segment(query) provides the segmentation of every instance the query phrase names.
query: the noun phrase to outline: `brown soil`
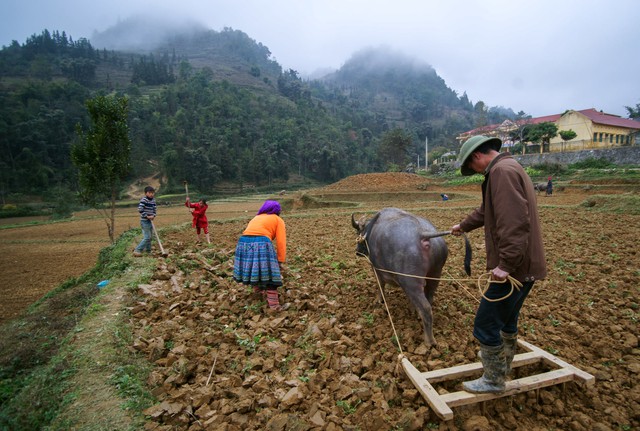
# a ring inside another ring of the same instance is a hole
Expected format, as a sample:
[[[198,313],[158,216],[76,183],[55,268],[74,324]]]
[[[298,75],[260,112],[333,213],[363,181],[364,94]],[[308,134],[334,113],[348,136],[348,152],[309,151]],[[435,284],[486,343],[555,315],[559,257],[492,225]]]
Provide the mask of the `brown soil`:
[[[323,188],[323,190],[330,191],[349,191],[347,192],[360,191],[364,192],[371,191],[376,192],[414,190],[427,183],[425,178],[416,174],[404,173],[374,173],[370,174],[361,174],[352,176],[339,181]]]
[[[160,402],[145,412],[151,417],[146,429],[306,430],[449,429],[591,430],[630,429],[640,426],[640,386],[635,383],[640,367],[638,341],[639,266],[636,248],[640,227],[638,216],[617,215],[613,224],[610,214],[591,212],[582,207],[564,206],[562,195],[551,198],[539,197],[550,276],[544,283],[538,283],[524,307],[520,328],[523,339],[594,375],[598,381],[590,388],[571,383],[485,403],[484,412],[480,405],[454,408],[455,418],[450,423],[439,420],[398,366],[393,333],[368,263],[354,255],[355,233],[350,224],[350,210],[301,210],[285,215],[289,245],[285,287],[280,300],[291,303],[291,309],[275,315],[267,312],[264,301],[231,279],[234,245],[246,223],[245,219],[212,226],[212,247],[195,248],[190,232],[175,232],[167,238],[176,258],[159,262],[154,282],[139,288],[140,297],[132,312],[136,328],[134,348],[157,365],[148,380]],[[470,332],[479,295],[473,281],[442,283],[434,306],[434,331],[439,344],[430,350],[423,344],[422,327],[399,288],[385,289],[401,346],[412,364],[422,372],[475,362],[477,346]],[[387,196],[384,205],[397,205],[432,220],[437,228],[445,229],[461,219],[469,209],[447,206],[450,202],[415,203],[399,193],[396,202]],[[445,268],[450,276],[463,279],[461,241],[448,237],[451,256]],[[481,232],[470,235],[476,252],[472,272],[477,276],[483,272],[484,259]],[[350,191],[371,190],[371,181],[361,182],[358,175]],[[438,387],[440,392],[459,390],[459,380]],[[545,367],[529,367],[520,371],[525,375],[550,370]],[[374,202],[367,202],[362,211],[380,207]],[[340,191],[348,190],[348,178],[338,187]],[[381,187],[384,191],[394,188],[388,183]]]
[[[110,244],[105,222],[95,210],[75,213],[73,219],[56,223],[31,226],[26,224],[21,227],[0,230],[0,324],[19,316],[34,302],[63,282],[72,277],[77,277],[94,267],[100,250]],[[212,203],[208,212],[210,220],[223,219],[244,216],[249,212],[255,213],[261,204],[257,201],[238,203]],[[185,206],[159,206],[156,225],[160,231],[167,226],[191,223],[191,216]],[[116,215],[116,236],[131,228],[139,228],[139,217],[136,208],[118,208]],[[12,224],[27,223],[32,220],[12,219]]]
[[[537,285],[523,308],[519,333],[527,341],[597,377],[590,389],[571,383],[522,394],[476,406],[454,408],[454,421],[440,422],[398,366],[393,333],[369,265],[355,254],[355,233],[350,222],[352,209],[329,208],[299,209],[282,215],[287,223],[288,259],[281,301],[291,303],[291,309],[276,315],[266,312],[264,301],[230,279],[235,242],[261,202],[239,203],[210,207],[212,246],[196,246],[192,228],[164,232],[163,243],[171,256],[158,260],[153,282],[139,287],[131,309],[134,337],[132,348],[157,365],[147,381],[160,402],[145,412],[150,417],[145,429],[172,430],[417,430],[422,429],[459,430],[546,430],[551,429],[596,430],[637,429],[640,425],[638,318],[640,267],[636,246],[640,238],[640,219],[637,215],[605,213],[577,205],[588,197],[588,191],[570,190],[550,198],[538,196],[550,277]],[[434,333],[439,346],[428,350],[423,343],[422,327],[401,290],[392,286],[385,289],[400,345],[411,363],[422,372],[475,362],[477,346],[470,332],[479,295],[473,281],[454,282],[442,281],[434,306]],[[368,196],[357,211],[375,211],[385,206],[397,206],[430,219],[438,229],[447,229],[481,201],[476,187],[444,191],[454,198],[449,202],[416,200],[414,193],[384,193],[378,202]],[[30,244],[15,244],[28,238],[32,228],[20,228],[20,240],[0,230],[0,273],[34,262],[27,253]],[[424,185],[425,179],[407,174],[385,174],[377,190],[410,192]],[[331,192],[376,192],[372,184],[382,177],[355,176],[320,191],[325,200]],[[463,243],[449,236],[450,257],[445,268],[449,277],[462,278]],[[172,207],[162,210],[162,227],[191,221],[185,208]],[[485,272],[481,231],[469,235],[474,248],[473,275]],[[12,296],[28,296],[33,286],[26,275],[15,280],[19,287]],[[37,266],[51,278],[62,277],[68,266]],[[72,254],[79,246],[59,238],[55,244]],[[17,245],[25,248],[23,257],[11,261],[1,256],[12,255]],[[440,392],[459,390],[459,381],[437,387]],[[138,226],[134,214],[120,225]],[[35,237],[52,236],[57,232],[40,230]],[[98,251],[85,253],[88,264]],[[58,233],[65,238],[62,228],[72,224],[58,224]],[[524,375],[542,370],[527,366]],[[417,182],[407,185],[407,175]]]

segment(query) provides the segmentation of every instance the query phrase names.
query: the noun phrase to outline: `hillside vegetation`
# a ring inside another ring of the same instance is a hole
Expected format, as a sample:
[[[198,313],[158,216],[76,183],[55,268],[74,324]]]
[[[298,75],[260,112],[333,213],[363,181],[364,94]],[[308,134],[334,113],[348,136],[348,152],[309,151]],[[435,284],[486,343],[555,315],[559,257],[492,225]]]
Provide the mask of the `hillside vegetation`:
[[[132,143],[131,178],[141,178],[161,170],[168,190],[180,187],[184,179],[204,193],[213,194],[220,183],[230,183],[277,187],[294,175],[322,182],[332,182],[353,174],[388,170],[391,164],[401,170],[423,152],[425,137],[430,140],[434,154],[456,145],[455,134],[475,126],[477,121],[496,121],[504,117],[502,111],[489,109],[480,101],[480,113],[464,94],[461,98],[427,65],[417,64],[400,54],[381,49],[358,52],[340,70],[322,80],[304,81],[294,69],[282,70],[268,48],[239,30],[226,28],[221,31],[198,29],[165,37],[152,48],[128,52],[94,47],[85,37],[75,40],[64,32],[44,30],[21,44],[16,41],[0,50],[0,192],[3,202],[19,200],[21,195],[43,195],[55,187],[76,191],[76,175],[69,157],[77,123],[86,129],[88,118],[84,102],[97,94],[125,95],[130,99],[129,126]],[[405,141],[396,151],[380,148],[386,134],[401,129]],[[126,33],[126,27],[136,23],[119,23],[118,33]]]

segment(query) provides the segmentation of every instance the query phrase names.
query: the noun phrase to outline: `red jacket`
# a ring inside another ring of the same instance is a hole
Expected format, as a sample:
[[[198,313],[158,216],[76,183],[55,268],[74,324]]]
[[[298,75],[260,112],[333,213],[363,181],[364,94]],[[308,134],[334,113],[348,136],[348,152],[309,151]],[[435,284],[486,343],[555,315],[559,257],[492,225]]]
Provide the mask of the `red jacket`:
[[[199,203],[191,203],[189,201],[185,202],[185,206],[195,209],[192,212],[193,219],[192,223],[192,227],[198,227],[203,228],[208,226],[208,220],[205,213],[208,208],[208,205],[202,205]]]

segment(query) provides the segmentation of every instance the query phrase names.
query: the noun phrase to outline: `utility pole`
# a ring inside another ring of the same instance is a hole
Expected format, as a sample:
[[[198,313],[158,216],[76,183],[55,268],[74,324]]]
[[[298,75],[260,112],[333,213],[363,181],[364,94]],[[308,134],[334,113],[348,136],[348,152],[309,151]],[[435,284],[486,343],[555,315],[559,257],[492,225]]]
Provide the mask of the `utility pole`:
[[[425,170],[429,169],[428,168],[428,137],[425,137]]]

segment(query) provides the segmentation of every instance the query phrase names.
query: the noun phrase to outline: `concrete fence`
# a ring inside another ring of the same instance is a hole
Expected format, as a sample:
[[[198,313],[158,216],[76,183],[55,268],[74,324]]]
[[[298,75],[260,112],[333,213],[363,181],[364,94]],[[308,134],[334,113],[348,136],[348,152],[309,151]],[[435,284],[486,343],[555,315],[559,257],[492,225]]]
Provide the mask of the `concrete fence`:
[[[589,159],[605,159],[612,163],[619,165],[640,165],[640,146],[636,146],[609,148],[607,149],[595,149],[578,151],[528,154],[524,155],[514,155],[515,159],[524,166],[529,166],[548,163],[556,163],[566,165]]]

